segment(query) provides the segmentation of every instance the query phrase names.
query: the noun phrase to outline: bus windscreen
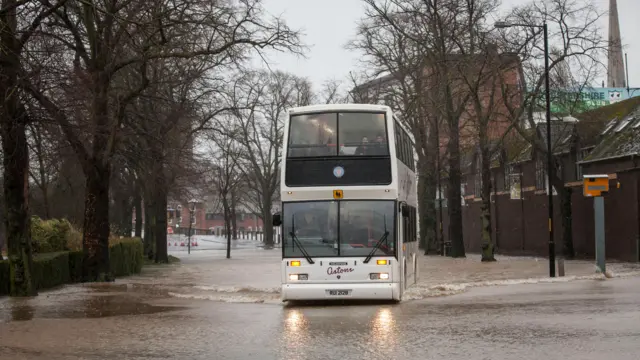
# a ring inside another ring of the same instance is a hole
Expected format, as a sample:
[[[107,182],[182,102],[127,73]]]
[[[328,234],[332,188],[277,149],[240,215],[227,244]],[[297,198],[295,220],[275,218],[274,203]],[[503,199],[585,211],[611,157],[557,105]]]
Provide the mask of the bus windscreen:
[[[310,257],[366,257],[371,253],[375,256],[394,256],[396,251],[395,234],[395,202],[391,200],[352,200],[348,201],[328,201],[288,202],[283,204],[282,219],[284,232],[283,237],[283,251],[284,257],[300,257],[305,254],[298,248],[298,243]],[[388,231],[387,239],[373,251],[377,243]]]

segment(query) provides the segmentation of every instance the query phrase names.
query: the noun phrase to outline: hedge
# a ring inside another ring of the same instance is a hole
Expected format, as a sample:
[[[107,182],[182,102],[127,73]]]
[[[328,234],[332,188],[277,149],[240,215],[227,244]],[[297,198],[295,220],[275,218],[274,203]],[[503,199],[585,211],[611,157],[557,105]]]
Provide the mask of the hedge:
[[[68,238],[72,229],[72,225],[65,219],[57,219],[43,220],[36,216],[31,216],[31,234],[34,254],[52,252],[69,251],[68,242]]]
[[[117,277],[140,273],[144,262],[144,255],[143,242],[137,238],[128,238],[120,241],[120,242],[110,246],[110,266],[112,274]]]
[[[33,260],[33,277],[37,290],[47,289],[66,284],[80,282],[82,274],[82,265],[83,253],[80,251],[64,251],[52,253],[35,254]],[[125,238],[110,246],[110,262],[112,276],[119,277],[140,273],[142,269],[144,259],[143,252],[143,245],[141,239],[137,238]],[[9,276],[9,263],[6,261],[0,261],[0,295],[7,295],[9,292],[10,281]]]

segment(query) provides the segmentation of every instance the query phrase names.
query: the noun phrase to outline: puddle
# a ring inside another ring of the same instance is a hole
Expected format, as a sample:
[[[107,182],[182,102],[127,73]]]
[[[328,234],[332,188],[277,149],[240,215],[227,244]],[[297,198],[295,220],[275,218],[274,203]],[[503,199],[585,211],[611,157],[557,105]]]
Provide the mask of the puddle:
[[[163,312],[176,311],[186,309],[186,307],[172,306],[159,306],[118,296],[90,296],[82,300],[70,300],[62,302],[54,302],[50,304],[39,304],[36,306],[29,304],[27,300],[12,304],[6,308],[0,310],[0,322],[19,321],[27,321],[35,318],[54,319],[63,319],[100,318],[118,316],[155,314]]]

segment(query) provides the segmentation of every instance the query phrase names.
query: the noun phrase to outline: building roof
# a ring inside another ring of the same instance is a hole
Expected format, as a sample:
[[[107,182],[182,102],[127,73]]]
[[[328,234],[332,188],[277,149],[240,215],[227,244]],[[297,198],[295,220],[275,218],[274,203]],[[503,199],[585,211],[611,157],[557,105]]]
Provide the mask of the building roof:
[[[614,118],[609,120],[600,135],[602,135],[601,139],[592,151],[584,159],[581,163],[587,163],[594,162],[640,154],[640,104],[632,108],[626,108],[630,111],[626,114],[622,112],[616,114]]]
[[[574,144],[575,134],[575,123],[552,119],[551,126],[552,151],[555,156],[569,152]],[[505,151],[506,162],[512,164],[516,164],[533,160],[535,151],[533,147],[528,140],[521,136],[517,135],[512,138],[509,142],[505,141],[504,147]],[[536,124],[536,129],[528,129],[524,131],[528,137],[535,136],[534,131],[538,131],[541,139],[546,148],[547,135],[546,128],[546,122]]]
[[[580,120],[576,126],[577,134],[580,140],[580,144],[582,148],[588,148],[596,145],[602,140],[601,135],[603,131],[610,121],[616,118],[620,119],[632,112],[640,105],[640,97],[634,97],[616,103],[581,113],[575,116]]]

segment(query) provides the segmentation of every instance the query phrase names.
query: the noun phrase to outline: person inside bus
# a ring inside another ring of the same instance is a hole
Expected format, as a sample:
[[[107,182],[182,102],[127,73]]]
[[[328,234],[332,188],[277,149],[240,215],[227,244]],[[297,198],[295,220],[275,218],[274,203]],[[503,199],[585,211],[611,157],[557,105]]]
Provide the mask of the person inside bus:
[[[361,144],[356,148],[355,155],[366,155],[368,151],[367,152],[368,146],[368,139],[365,135],[361,140]]]
[[[382,134],[378,134],[375,140],[373,145],[369,147],[369,155],[378,155],[378,156],[387,154],[386,147],[386,143],[384,138]]]

